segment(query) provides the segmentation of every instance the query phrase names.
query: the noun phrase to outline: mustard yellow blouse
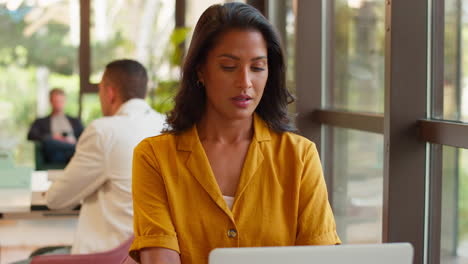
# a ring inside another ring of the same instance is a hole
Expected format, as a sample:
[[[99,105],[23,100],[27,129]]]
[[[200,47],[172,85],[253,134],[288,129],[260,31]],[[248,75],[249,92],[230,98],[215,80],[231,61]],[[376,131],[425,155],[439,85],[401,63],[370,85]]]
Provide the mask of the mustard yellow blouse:
[[[340,240],[336,233],[336,226],[327,196],[327,191],[318,154],[315,145],[304,137],[291,133],[277,133],[269,129],[264,121],[255,114],[254,119],[254,134],[241,175],[232,211],[228,208],[216,181],[199,138],[195,127],[179,135],[166,134],[146,139],[139,144],[134,151],[133,170],[134,226],[135,239],[130,249],[130,254],[135,260],[139,261],[139,250],[148,247],[159,247],[171,249],[180,252],[182,264],[207,263],[209,253],[212,249],[222,247],[246,247],[338,244]]]

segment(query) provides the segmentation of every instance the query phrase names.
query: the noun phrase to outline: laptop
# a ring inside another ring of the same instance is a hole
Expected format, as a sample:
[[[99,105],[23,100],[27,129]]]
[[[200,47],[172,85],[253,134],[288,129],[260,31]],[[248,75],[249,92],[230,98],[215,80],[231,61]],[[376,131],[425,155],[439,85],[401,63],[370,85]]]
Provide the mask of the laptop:
[[[412,264],[413,258],[413,249],[410,243],[385,243],[387,244],[349,245],[327,246],[302,246],[280,247],[233,248],[221,248],[211,251],[209,258],[209,264],[312,264],[377,264]]]

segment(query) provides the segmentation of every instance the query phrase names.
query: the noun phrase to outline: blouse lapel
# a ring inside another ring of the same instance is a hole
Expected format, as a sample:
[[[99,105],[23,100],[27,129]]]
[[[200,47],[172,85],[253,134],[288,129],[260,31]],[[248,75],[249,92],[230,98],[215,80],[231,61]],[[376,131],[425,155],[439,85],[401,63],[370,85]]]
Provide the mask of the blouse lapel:
[[[227,206],[222,196],[222,194],[213,173],[207,157],[198,136],[195,124],[190,130],[182,134],[178,143],[178,151],[186,151],[190,153],[186,163],[187,169],[198,182],[216,204],[232,218],[232,212]]]
[[[198,136],[195,124],[191,129],[181,134],[179,140],[177,147],[178,151],[190,152],[186,164],[187,169],[200,184],[216,204],[233,219],[232,211],[228,208],[217,183],[206,155]],[[256,114],[254,114],[254,136],[250,145],[242,170],[237,191],[236,190],[235,200],[233,206],[234,211],[237,201],[241,196],[264,161],[264,156],[261,149],[261,142],[271,140],[269,129],[265,122]]]
[[[256,114],[254,114],[254,136],[251,143],[249,147],[248,153],[245,160],[240,179],[233,206],[233,210],[236,206],[237,201],[242,195],[262,164],[264,160],[264,154],[263,156],[261,145],[263,141],[269,141],[271,138],[269,130],[267,126],[263,120]]]

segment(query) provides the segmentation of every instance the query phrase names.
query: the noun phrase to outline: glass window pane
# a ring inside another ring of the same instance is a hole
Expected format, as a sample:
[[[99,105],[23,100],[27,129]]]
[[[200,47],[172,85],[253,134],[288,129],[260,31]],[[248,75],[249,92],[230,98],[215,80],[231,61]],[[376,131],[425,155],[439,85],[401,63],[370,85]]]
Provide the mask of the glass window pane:
[[[468,46],[468,41],[466,41],[468,36],[468,6],[466,1],[458,0],[444,0],[445,10],[444,43],[444,76],[443,107],[439,106],[440,109],[436,109],[434,117],[452,120],[468,121],[468,95],[467,91],[468,85],[468,54],[465,50]]]
[[[297,0],[288,0],[286,1],[272,1],[268,2],[268,9],[267,7],[268,18],[270,22],[276,30],[282,41],[285,54],[286,72],[286,86],[290,93],[294,95],[296,91],[295,70],[296,26],[296,14]],[[291,113],[295,113],[297,104],[293,103],[288,106],[288,111]]]
[[[175,30],[175,0],[123,0],[119,1],[107,0],[96,0],[91,2],[91,44],[92,68],[91,83],[98,83],[101,78],[105,65],[113,60],[126,58],[137,60],[146,67],[149,79],[149,93],[148,100],[157,104],[152,106],[160,111],[170,108],[166,104],[172,104],[171,100],[157,100],[153,98],[161,95],[165,97],[167,93],[172,93],[172,89],[167,90],[168,86],[178,81],[180,60],[176,59],[178,46],[185,38],[185,30]],[[87,111],[85,105],[82,110]]]
[[[48,94],[50,89],[57,87],[63,89],[67,95],[66,113],[73,116],[78,116],[78,99],[79,83],[77,58],[79,42],[79,0],[58,0],[56,1],[0,1],[0,129],[0,147],[4,147],[14,152],[16,164],[34,167],[34,159],[33,144],[26,140],[27,133],[33,120],[38,117],[44,117],[50,113]]]
[[[337,128],[333,128],[333,146],[332,150],[333,154],[332,183],[332,200],[337,226],[338,233],[343,243],[378,243],[382,241],[383,174],[383,137],[382,135],[346,129]]]
[[[99,96],[96,92],[96,94],[92,93],[93,94],[83,94],[82,101],[82,121],[85,126],[89,125],[92,121],[98,118],[102,117],[102,113],[101,108]]]
[[[334,70],[333,77],[333,86],[328,96],[331,107],[339,109],[355,111],[383,113],[384,109],[384,55],[385,51],[384,47],[385,41],[385,0],[335,0],[334,14],[333,63]]]
[[[444,146],[443,149],[442,200],[441,229],[441,264],[453,264],[468,263],[468,167],[466,161],[468,158],[468,150]]]

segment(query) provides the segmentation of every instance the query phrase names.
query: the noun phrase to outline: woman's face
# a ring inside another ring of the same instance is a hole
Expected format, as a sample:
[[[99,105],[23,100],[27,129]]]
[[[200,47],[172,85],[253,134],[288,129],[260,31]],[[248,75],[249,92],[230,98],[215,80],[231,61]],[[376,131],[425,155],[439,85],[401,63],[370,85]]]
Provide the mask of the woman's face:
[[[198,71],[199,80],[204,84],[206,91],[206,110],[205,114],[213,114],[225,119],[236,120],[247,118],[252,116],[262,97],[268,77],[267,46],[265,40],[260,32],[252,30],[230,30],[222,35],[213,48],[209,51],[204,65],[202,65]]]

